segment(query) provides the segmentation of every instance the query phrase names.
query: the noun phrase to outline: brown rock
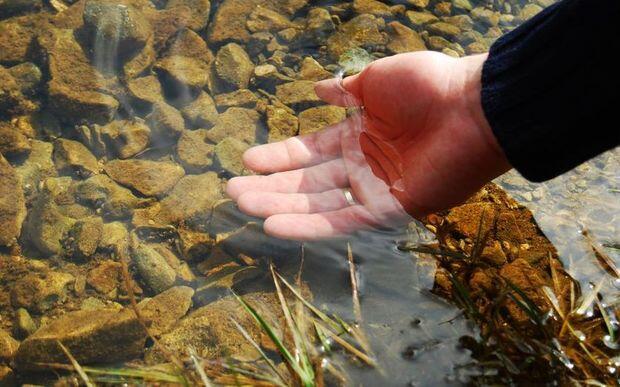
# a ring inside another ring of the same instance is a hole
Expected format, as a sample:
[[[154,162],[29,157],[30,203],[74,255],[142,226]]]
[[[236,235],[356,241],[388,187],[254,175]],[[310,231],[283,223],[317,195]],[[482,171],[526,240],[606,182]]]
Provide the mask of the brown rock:
[[[213,143],[218,143],[226,137],[230,136],[249,144],[253,144],[256,140],[256,134],[260,116],[255,110],[233,107],[227,110],[219,116],[218,124],[208,131],[207,135],[207,139]]]
[[[7,387],[17,385],[17,380],[15,375],[12,369],[9,367],[5,365],[0,365],[0,386],[5,386]]]
[[[242,158],[243,153],[249,148],[249,144],[232,137],[226,137],[215,146],[215,154],[220,166],[225,170],[233,175],[239,176],[245,173],[245,166],[243,165]]]
[[[158,102],[153,105],[153,110],[146,118],[148,124],[152,131],[152,142],[156,144],[170,142],[168,141],[176,140],[183,131],[185,125],[183,117],[179,111],[173,107],[163,102]]]
[[[122,264],[111,260],[106,260],[88,272],[87,279],[86,278],[87,284],[102,294],[108,294],[121,285],[123,279],[122,274]]]
[[[151,131],[149,127],[142,121],[137,119],[132,121],[124,120],[116,120],[101,129],[101,135],[108,145],[108,149],[122,159],[129,158],[137,154],[145,149],[149,143]]]
[[[379,1],[375,0],[355,0],[353,3],[353,11],[359,14],[369,14],[380,17],[392,17],[394,16],[390,7],[390,6]]]
[[[43,312],[49,310],[58,302],[64,302],[67,296],[67,289],[70,284],[74,282],[74,277],[67,273],[52,271],[48,271],[41,274],[37,273],[30,273],[19,279],[15,282],[11,291],[11,304],[15,307],[22,307],[35,312]]]
[[[255,108],[258,102],[257,96],[251,91],[247,89],[241,89],[225,94],[219,94],[215,96],[215,102],[217,106],[220,110],[225,110],[232,107]]]
[[[222,90],[230,90],[243,89],[247,88],[254,69],[254,65],[247,53],[241,46],[235,43],[229,43],[221,48],[217,53],[214,64],[215,71],[221,83]]]
[[[314,82],[310,81],[295,81],[276,86],[276,97],[284,104],[289,106],[294,109],[298,110],[319,104],[321,101],[314,91]]]
[[[9,71],[0,66],[0,111],[8,115],[27,114],[31,113],[37,109],[37,105],[26,99],[21,90],[19,85]]]
[[[19,342],[15,339],[7,332],[0,328],[0,361],[4,361],[9,362],[13,357],[19,346]]]
[[[491,203],[469,203],[451,209],[445,219],[447,223],[451,226],[456,233],[463,237],[467,237],[476,240],[479,228],[483,236],[489,234],[494,224],[496,211]],[[481,221],[483,222],[480,228]]]
[[[68,255],[81,259],[89,258],[95,253],[101,239],[103,230],[103,221],[98,217],[87,218],[78,220],[69,231],[66,239],[65,240],[65,250]]]
[[[216,173],[212,172],[208,172],[200,175],[188,175],[181,179],[170,193],[161,202],[161,211],[159,216],[164,218],[168,223],[178,224],[182,222],[189,225],[206,223],[211,216],[213,206],[219,200],[223,198],[222,184]]]
[[[176,56],[180,55],[196,59],[208,64],[212,62],[214,58],[205,41],[195,32],[190,29],[182,29],[174,36],[169,40],[164,56]]]
[[[181,87],[185,86],[192,90],[200,89],[207,85],[208,79],[208,69],[207,64],[200,60],[187,56],[176,55],[164,57],[155,63],[155,70],[162,74],[167,81],[172,82],[173,87]]]
[[[458,27],[452,24],[444,22],[439,21],[426,26],[427,31],[431,34],[443,37],[451,41],[456,41],[460,35],[461,31]]]
[[[157,54],[154,45],[154,38],[150,38],[146,43],[142,50],[125,62],[123,66],[123,72],[125,79],[130,80],[139,76],[145,75],[155,62]]]
[[[53,156],[57,170],[61,173],[70,173],[82,177],[87,177],[99,173],[99,167],[98,162],[94,155],[83,145],[76,141],[60,138],[55,141],[54,146],[54,151]]]
[[[132,188],[146,196],[161,196],[171,189],[184,175],[184,171],[182,167],[175,163],[133,159],[131,160],[113,160],[108,162],[104,167],[105,172],[115,181],[122,185]]]
[[[395,21],[388,24],[388,28],[390,40],[386,47],[391,53],[396,54],[408,52],[426,50],[426,46],[423,40],[418,33],[411,29],[396,21]]]
[[[21,180],[6,159],[0,153],[0,246],[12,246],[16,243],[16,239],[20,236],[22,225],[27,215],[24,195],[21,186]]]
[[[26,136],[21,133],[17,128],[10,124],[5,122],[0,122],[0,153],[7,157],[23,156],[29,153],[31,149],[30,143]]]
[[[180,319],[186,315],[192,304],[192,298],[195,291],[191,288],[186,286],[177,286],[167,290],[150,299],[145,300],[138,305],[141,314],[146,319],[152,321],[149,331],[150,334],[158,337],[172,329]]]
[[[79,364],[109,363],[131,359],[142,354],[146,338],[146,333],[132,310],[99,309],[94,310],[70,312],[42,327],[23,342],[15,356],[15,361],[19,369],[25,370],[38,368],[36,363],[47,362],[55,362],[62,363],[66,361],[66,355],[58,345],[58,341],[63,343]]]
[[[47,23],[49,16],[44,13],[39,14],[33,14],[19,17],[15,17],[4,20],[0,20],[0,64],[12,65],[25,62],[29,60],[31,44],[38,33]]]
[[[193,102],[183,108],[182,111],[183,116],[195,127],[202,128],[210,128],[218,122],[218,113],[213,100],[210,95],[205,92],[201,92]]]
[[[302,61],[299,74],[299,78],[304,80],[313,81],[318,81],[326,79],[333,78],[333,75],[328,71],[323,68],[316,60],[311,57],[305,57]]]
[[[349,49],[357,47],[363,48],[371,51],[378,46],[385,45],[387,42],[386,35],[379,30],[383,27],[383,20],[367,14],[362,14],[343,24],[339,27],[338,31],[329,38],[327,42],[328,46],[328,51],[331,57],[336,60]]]
[[[138,106],[142,108],[150,107],[152,104],[164,101],[161,84],[156,76],[152,75],[148,75],[148,76],[132,79],[126,84],[130,95]]]
[[[546,310],[549,308],[546,300],[539,291],[542,287],[548,285],[547,279],[543,277],[543,272],[537,270],[526,261],[522,259],[517,259],[501,268],[500,272],[500,276],[509,281],[515,286],[522,291],[542,310]],[[508,301],[507,307],[510,314],[517,322],[522,323],[529,321],[529,316],[517,305],[512,301]]]
[[[247,29],[251,32],[260,32],[264,31],[271,32],[275,32],[296,26],[284,15],[265,7],[258,5],[250,14],[246,23]]]
[[[209,18],[211,5],[209,0],[169,0],[166,5],[166,9],[172,10],[184,8],[190,11],[186,23],[187,27],[195,31],[203,30],[207,25]]]
[[[269,131],[268,138],[268,142],[272,142],[281,141],[298,134],[299,128],[299,123],[297,117],[289,112],[288,110],[277,106],[269,105],[266,110],[267,124]]]
[[[120,186],[105,174],[99,174],[92,177],[78,184],[75,189],[75,195],[78,202],[91,206],[97,209],[101,209],[101,213],[105,218],[120,219],[130,217],[134,209],[142,205],[146,201],[137,198],[129,189]]]
[[[177,144],[177,157],[185,169],[190,172],[204,171],[212,165],[213,161],[214,145],[207,143],[207,129],[197,129],[199,130],[188,131],[184,131]]]
[[[338,123],[346,118],[346,109],[339,107],[329,105],[331,106],[321,106],[305,110],[299,114],[299,134],[303,135],[315,132],[321,130],[330,125]]]

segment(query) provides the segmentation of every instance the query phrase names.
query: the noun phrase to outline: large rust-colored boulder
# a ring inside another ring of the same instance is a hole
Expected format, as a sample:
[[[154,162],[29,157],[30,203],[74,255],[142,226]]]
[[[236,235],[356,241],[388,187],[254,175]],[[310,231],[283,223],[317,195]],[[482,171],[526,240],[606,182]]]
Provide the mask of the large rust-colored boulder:
[[[57,342],[62,343],[80,364],[109,363],[131,359],[142,354],[147,335],[145,331],[132,310],[101,309],[70,312],[42,327],[33,334],[23,341],[15,356],[15,363],[20,370],[38,369],[37,363],[67,363],[67,358]]]
[[[21,232],[22,224],[27,214],[26,210],[24,194],[23,195],[21,180],[17,175],[13,168],[4,157],[0,153],[0,246],[10,246],[14,245]]]

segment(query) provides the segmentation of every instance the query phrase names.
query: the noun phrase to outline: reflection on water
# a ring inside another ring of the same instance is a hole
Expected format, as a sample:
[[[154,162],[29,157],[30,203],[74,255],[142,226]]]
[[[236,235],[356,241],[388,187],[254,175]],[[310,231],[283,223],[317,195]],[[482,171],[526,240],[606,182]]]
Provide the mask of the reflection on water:
[[[227,342],[229,331],[211,328],[234,312],[216,309],[214,299],[231,295],[208,282],[213,276],[243,268],[263,267],[272,258],[283,272],[294,274],[299,265],[299,245],[265,237],[255,219],[241,215],[224,197],[221,186],[229,177],[246,173],[239,156],[251,145],[312,132],[344,118],[344,109],[322,106],[312,91],[312,82],[330,77],[346,62],[353,68],[366,61],[401,52],[430,49],[454,56],[486,52],[495,39],[549,5],[551,1],[441,1],[417,0],[385,2],[371,0],[310,2],[302,0],[189,0],[49,1],[42,1],[0,0],[0,225],[0,350],[0,385],[14,374],[8,360],[17,352],[25,369],[18,372],[23,381],[36,380],[29,361],[65,361],[58,349],[31,338],[67,314],[80,333],[72,347],[78,357],[88,362],[145,358],[148,365],[159,361],[137,322],[128,316],[120,330],[102,317],[131,304],[125,286],[128,282],[139,301],[159,297],[171,288],[179,292],[152,313],[161,341],[178,346],[190,342],[205,358],[239,351],[237,343]],[[460,348],[459,337],[476,333],[456,308],[431,293],[436,265],[432,260],[396,250],[396,241],[405,239],[429,242],[429,235],[411,228],[410,233],[364,232],[345,240],[305,244],[303,274],[317,306],[354,321],[346,243],[352,246],[359,283],[364,327],[380,365],[378,371],[334,356],[347,366],[352,385],[433,385],[466,383],[470,352]],[[535,212],[537,220],[577,279],[596,283],[603,275],[579,229],[586,228],[594,241],[618,262],[618,155],[610,152],[568,174],[542,185],[533,185],[511,173],[497,180]],[[85,343],[94,345],[75,313],[82,313],[87,323],[106,333],[114,350],[89,351]],[[257,275],[224,281],[241,293],[263,290]],[[129,260],[133,284],[124,277],[123,258]],[[49,335],[64,338],[65,331],[60,328]],[[120,331],[136,334],[116,341]],[[215,313],[216,319],[204,321],[204,314]]]

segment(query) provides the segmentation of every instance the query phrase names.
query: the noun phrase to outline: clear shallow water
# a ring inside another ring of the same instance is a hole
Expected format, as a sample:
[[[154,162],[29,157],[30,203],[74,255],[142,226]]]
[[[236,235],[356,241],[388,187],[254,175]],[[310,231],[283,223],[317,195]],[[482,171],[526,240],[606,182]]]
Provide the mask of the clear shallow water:
[[[467,381],[467,370],[457,371],[460,366],[471,362],[470,352],[460,349],[458,341],[462,335],[475,335],[475,330],[459,313],[459,309],[430,293],[434,279],[434,264],[426,259],[396,250],[396,241],[407,238],[404,233],[367,232],[345,240],[305,244],[304,278],[312,291],[315,304],[353,321],[348,262],[346,258],[346,242],[351,244],[359,276],[363,325],[380,364],[380,370],[367,369],[343,361],[351,377],[351,385],[432,385],[459,384]],[[528,184],[512,172],[497,181],[533,211],[542,229],[557,246],[561,256],[571,271],[582,283],[598,281],[603,275],[593,260],[589,247],[579,232],[579,227],[587,228],[596,242],[613,245],[618,240],[618,154],[610,153],[569,174],[542,185]],[[324,1],[311,4],[329,12],[323,22],[336,21],[337,30],[359,14],[377,14],[373,26],[385,33],[385,22],[397,21],[417,32],[427,48],[457,56],[486,50],[495,38],[509,30],[549,3],[542,1],[527,3],[518,1],[472,2],[462,1],[429,3],[422,0],[390,3],[357,2],[358,10],[349,2]],[[286,34],[273,31],[270,36],[257,36],[241,45],[249,52],[253,64],[274,64],[287,83],[300,75],[300,59],[309,56],[316,58],[329,74],[338,71],[337,58],[326,53],[326,41],[290,45]],[[109,77],[114,78],[117,61],[109,60],[118,46],[100,37],[96,41],[94,59]],[[376,36],[366,36],[362,28],[344,35],[344,46],[357,38],[372,59],[393,53],[382,44],[372,43]],[[294,253],[298,247],[271,240],[273,247],[268,247],[282,270],[293,272],[298,263]],[[152,137],[153,149],[135,154],[133,158],[157,160],[176,160],[175,144]],[[428,17],[443,18],[458,15],[472,15],[471,19],[449,19],[449,24],[461,26],[458,33],[429,28],[420,18],[421,12]],[[119,99],[123,108],[116,118],[144,117],[147,113],[127,107],[122,92]],[[253,241],[239,240],[233,250],[265,250],[260,238]],[[268,134],[264,115],[261,111],[255,142],[265,142]],[[166,94],[170,103],[182,109],[186,89]],[[208,47],[215,55],[224,42],[211,42],[205,29],[198,28],[199,38],[207,41]],[[75,133],[71,124],[63,124],[60,134],[93,146]],[[304,23],[310,5],[284,17]],[[235,174],[221,165],[205,168],[216,171],[224,179]],[[214,23],[217,12],[227,1],[212,3],[210,23]],[[36,253],[30,254],[31,247],[26,239],[22,244],[26,259],[40,258]],[[50,126],[44,130],[54,134],[36,134],[50,143],[57,134]],[[262,98],[262,102],[273,105],[272,101],[259,93],[254,84],[249,88]],[[65,257],[53,259],[55,267],[64,268]],[[237,20],[232,18],[223,24],[235,29]],[[127,302],[110,296],[98,294],[97,298]],[[606,248],[612,257],[618,262],[617,250]],[[298,115],[307,107],[298,107],[293,114]],[[221,105],[218,110],[221,116],[228,107]],[[45,87],[37,90],[44,101]],[[32,313],[38,321],[44,313]],[[242,119],[232,117],[231,125]],[[210,92],[214,97],[224,91]],[[608,286],[603,289],[612,292],[614,287]],[[235,135],[231,128],[225,135]],[[93,122],[101,117],[90,117]],[[336,34],[336,29],[326,34]],[[104,163],[106,157],[98,157]],[[241,223],[248,219],[237,219]],[[261,110],[256,106],[249,109]]]

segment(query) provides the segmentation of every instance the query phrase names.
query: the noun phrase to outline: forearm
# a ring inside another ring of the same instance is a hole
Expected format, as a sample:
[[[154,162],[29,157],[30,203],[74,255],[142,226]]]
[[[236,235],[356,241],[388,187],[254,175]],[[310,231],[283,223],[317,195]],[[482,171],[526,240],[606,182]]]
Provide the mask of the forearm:
[[[481,102],[486,117],[499,144],[513,167],[530,180],[541,181],[557,176],[596,155],[620,144],[620,127],[609,123],[615,121],[615,111],[619,102],[620,79],[617,62],[610,58],[620,51],[620,0],[566,0],[547,9],[520,27],[498,40],[492,47],[482,70]]]

